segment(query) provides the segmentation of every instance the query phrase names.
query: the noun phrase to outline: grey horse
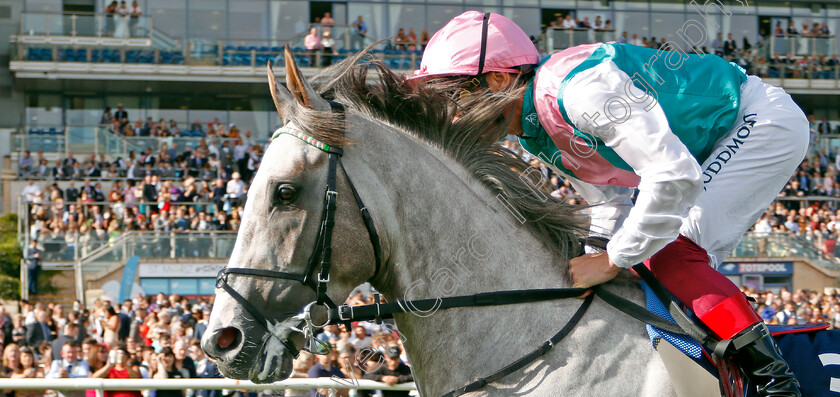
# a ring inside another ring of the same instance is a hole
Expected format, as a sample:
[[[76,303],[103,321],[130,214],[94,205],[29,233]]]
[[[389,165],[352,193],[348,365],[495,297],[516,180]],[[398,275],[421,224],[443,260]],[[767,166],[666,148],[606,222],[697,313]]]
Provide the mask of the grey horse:
[[[344,172],[338,169],[338,208],[332,243],[333,259],[328,294],[333,301],[342,302],[354,288],[375,274],[374,252],[348,183],[349,176],[372,214],[382,246],[383,265],[371,283],[389,301],[430,298],[517,289],[559,288],[571,286],[566,262],[579,249],[577,241],[588,224],[579,207],[567,205],[543,193],[538,172],[495,143],[504,135],[506,111],[513,102],[510,93],[487,94],[464,106],[453,106],[447,96],[431,89],[409,85],[374,58],[360,62],[361,55],[325,70],[309,84],[286,54],[286,87],[277,82],[269,64],[269,83],[278,111],[286,125],[322,142],[343,147]],[[583,300],[571,299],[527,304],[406,313],[394,316],[422,396],[439,396],[497,370],[538,347],[566,323]],[[659,396],[675,394],[662,360],[651,346],[642,324],[596,298],[577,326],[559,345],[527,367],[471,394],[485,396]],[[318,231],[327,176],[327,154],[295,136],[281,133],[273,140],[250,187],[241,226],[228,266],[304,273]],[[227,282],[272,322],[268,327],[260,326],[248,310],[219,288],[202,346],[226,377],[268,382],[289,377],[293,357],[288,344],[300,349],[305,344],[296,317],[315,297],[313,290],[296,281],[232,275]],[[641,303],[642,292],[626,277],[609,284],[609,290]],[[330,111],[327,95],[348,107],[343,116]],[[377,81],[366,81],[367,74],[376,74]]]

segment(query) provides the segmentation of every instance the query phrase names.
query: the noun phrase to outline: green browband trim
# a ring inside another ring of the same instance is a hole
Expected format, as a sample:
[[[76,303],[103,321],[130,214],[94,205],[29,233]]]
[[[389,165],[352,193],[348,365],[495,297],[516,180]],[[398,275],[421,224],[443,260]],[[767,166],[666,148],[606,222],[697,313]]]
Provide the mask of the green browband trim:
[[[294,136],[308,144],[317,148],[325,152],[330,152],[331,146],[316,139],[293,127],[284,126],[276,131],[271,138],[272,140],[276,138],[282,134],[286,134]]]

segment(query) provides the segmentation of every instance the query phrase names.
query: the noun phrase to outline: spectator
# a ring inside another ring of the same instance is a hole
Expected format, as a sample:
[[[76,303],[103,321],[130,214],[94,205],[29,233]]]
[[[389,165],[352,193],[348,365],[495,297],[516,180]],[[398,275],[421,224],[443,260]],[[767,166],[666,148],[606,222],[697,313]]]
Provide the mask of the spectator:
[[[51,342],[52,361],[61,359],[61,351],[62,347],[65,343],[74,341],[79,342],[79,324],[75,323],[67,322],[62,329],[62,335],[59,336]]]
[[[569,14],[570,15],[566,15],[564,21],[563,19],[562,28],[567,29],[573,29],[577,28],[577,25],[571,15]]]
[[[105,18],[106,27],[104,32],[106,36],[111,36],[114,31],[114,19],[118,6],[118,1],[112,1],[105,9]],[[106,108],[106,114],[110,109],[111,108]]]
[[[45,378],[86,378],[90,376],[90,368],[87,362],[78,359],[78,350],[79,346],[77,342],[66,342],[61,349],[61,360],[53,360],[51,366]],[[85,395],[85,391],[57,391],[59,396],[74,397],[81,397]]]
[[[119,102],[117,110],[114,114],[114,118],[118,120],[126,119],[127,120],[129,116],[126,110],[124,110],[123,105],[124,104],[120,103]]]
[[[322,377],[331,378],[329,377],[345,378],[337,363],[338,355],[336,351],[333,349],[327,354],[321,355],[317,355],[318,362],[309,369],[308,374],[308,378],[318,378]],[[314,388],[310,390],[310,396],[313,397],[324,396],[329,395],[329,389],[314,389]]]
[[[30,326],[27,327],[26,337],[26,341],[29,346],[37,347],[43,341],[50,342],[52,339],[50,329],[48,324],[49,314],[46,310],[41,309],[37,309],[35,314],[36,318],[36,322]]]
[[[217,365],[212,361],[208,359],[201,349],[199,339],[194,339],[190,346],[190,358],[195,364],[196,377],[205,379],[222,378],[222,376],[218,370]],[[222,395],[221,390],[195,390],[195,397],[221,397]]]
[[[30,175],[33,171],[34,167],[34,160],[31,156],[30,151],[26,150],[23,154],[19,159],[18,166],[18,175],[26,177]]]
[[[108,348],[116,348],[119,341],[120,319],[113,306],[108,305],[106,308],[107,315],[102,324],[104,330],[103,341]]]
[[[179,370],[175,365],[175,355],[171,348],[165,346],[161,351],[157,359],[157,369],[154,375],[154,379],[177,379],[188,378],[187,374]],[[155,397],[184,397],[183,391],[179,390],[156,390]]]
[[[110,351],[106,364],[90,376],[93,378],[119,379],[137,379],[141,378],[140,369],[140,364],[132,359],[130,354],[125,347],[120,347]],[[128,391],[111,391],[105,390],[105,397],[142,397],[141,392],[136,390]]]
[[[307,56],[309,59],[309,65],[316,66],[316,55],[321,49],[321,40],[318,33],[318,28],[312,27],[309,34],[305,36],[304,41],[304,45],[307,51]]]
[[[371,346],[371,337],[367,335],[367,331],[366,328],[360,325],[353,328],[354,334],[349,340],[349,343],[358,351]]]
[[[625,32],[623,32],[621,37],[618,39],[618,43],[621,44],[627,44],[629,43],[628,38],[628,34],[625,30]]]
[[[412,382],[413,378],[409,367],[400,361],[401,349],[397,346],[390,346],[385,353],[385,365],[380,366],[374,370],[367,373],[363,378],[385,383],[390,386],[392,386],[398,383]],[[405,391],[382,391],[382,397],[396,397],[409,396],[409,392]]]
[[[324,16],[322,17],[320,22],[324,27],[326,30],[324,31],[329,31],[335,24],[335,20],[331,17],[331,13],[329,12],[325,12]]]
[[[187,342],[183,337],[173,343],[172,350],[175,355],[175,365],[178,370],[187,375],[184,377],[192,378],[196,378],[197,373],[194,361],[188,356],[188,351]]]
[[[321,66],[325,67],[332,64],[332,57],[335,51],[335,41],[332,37],[332,34],[330,30],[325,30],[323,33],[323,37],[321,40],[322,49],[323,53],[322,58],[322,62]]]
[[[241,179],[241,175],[237,172],[234,172],[231,180],[227,183],[227,187],[226,191],[231,207],[237,207],[242,205],[242,200],[246,193],[246,186],[245,182]]]
[[[298,356],[293,360],[292,369],[292,373],[288,378],[307,378],[309,369],[312,367],[314,358],[312,354],[305,351],[301,351]],[[308,397],[311,395],[309,391],[297,389],[284,389],[284,397]]]
[[[413,28],[409,28],[408,34],[407,35],[407,39],[409,43],[408,50],[413,51],[417,50],[417,37]]]
[[[41,195],[41,188],[35,184],[35,179],[29,179],[27,186],[23,188],[20,194],[23,196],[26,201],[31,203],[35,201],[40,193]]]
[[[787,35],[798,35],[799,33],[796,28],[793,20],[790,20],[786,31]]]
[[[1,371],[3,376],[1,377],[9,377],[13,373],[17,371],[21,368],[20,359],[20,347],[17,343],[13,343],[5,346],[3,350],[2,365]]]
[[[723,52],[725,56],[730,57],[734,55],[737,48],[737,46],[736,42],[733,38],[731,33],[730,32],[727,36],[727,40],[724,41],[723,48]]]
[[[13,327],[13,321],[6,312],[5,306],[0,305],[0,332],[2,332],[3,338],[0,338],[0,345],[4,346],[13,343],[12,337]]]
[[[403,28],[399,28],[397,34],[394,39],[394,46],[396,50],[403,51],[407,50],[407,46],[410,41],[406,35]]]
[[[131,8],[129,11],[130,21],[129,20],[130,31],[130,35],[133,37],[138,37],[137,28],[140,17],[142,14],[142,10],[138,5],[137,1],[133,1]]]
[[[368,33],[368,28],[361,15],[359,15],[357,19],[351,23],[351,30],[352,34],[350,40],[350,48],[356,50],[364,47],[365,43],[365,39]]]
[[[44,378],[45,374],[43,368],[38,366],[35,357],[35,353],[32,348],[25,346],[19,349],[19,360],[20,364],[18,368],[10,373],[10,378]],[[19,390],[15,392],[17,397],[38,397],[44,394],[42,390]]]
[[[25,259],[27,264],[28,286],[29,293],[33,295],[37,294],[37,282],[41,269],[41,252],[37,247],[38,241],[33,238],[25,252]]]
[[[114,38],[126,38],[130,37],[129,27],[130,11],[127,6],[126,2],[123,0],[118,7],[114,16],[115,20],[115,25]]]

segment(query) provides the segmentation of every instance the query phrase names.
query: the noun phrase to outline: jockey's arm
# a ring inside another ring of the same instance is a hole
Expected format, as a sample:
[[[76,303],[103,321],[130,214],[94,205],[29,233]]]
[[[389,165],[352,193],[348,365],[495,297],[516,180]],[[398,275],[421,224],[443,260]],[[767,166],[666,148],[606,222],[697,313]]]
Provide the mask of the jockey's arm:
[[[651,104],[652,99],[634,101],[624,92],[630,77],[611,62],[605,62],[599,65],[581,72],[569,81],[563,98],[570,119],[579,129],[597,136],[619,156],[640,176],[639,193],[635,204],[608,244],[607,251],[610,261],[619,267],[628,268],[647,259],[677,237],[683,221],[702,189],[701,168],[687,148],[671,130],[664,112],[658,103]],[[623,97],[629,107],[615,106],[605,109],[605,104],[613,103],[616,96]],[[617,122],[610,122],[602,114],[611,109],[614,116],[622,116]],[[597,112],[601,113],[600,123],[593,123],[591,115]],[[634,88],[634,95],[641,96],[642,91]]]
[[[619,186],[606,186],[594,185],[566,175],[561,170],[554,170],[560,172],[571,184],[575,190],[590,206],[590,236],[596,236],[610,238],[619,230],[633,205],[632,201],[633,189]]]

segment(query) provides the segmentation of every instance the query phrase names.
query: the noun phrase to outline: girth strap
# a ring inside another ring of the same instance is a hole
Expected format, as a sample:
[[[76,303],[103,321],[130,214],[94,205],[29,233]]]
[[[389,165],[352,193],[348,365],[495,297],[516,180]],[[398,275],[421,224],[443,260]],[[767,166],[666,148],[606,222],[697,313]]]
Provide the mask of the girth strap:
[[[544,355],[549,351],[571,332],[574,327],[578,324],[592,302],[594,296],[591,294],[585,298],[583,302],[563,328],[539,347],[521,358],[509,364],[498,371],[488,376],[479,379],[465,386],[449,392],[443,395],[445,397],[451,397],[458,396],[478,390],[488,384],[503,378],[525,367]]]

